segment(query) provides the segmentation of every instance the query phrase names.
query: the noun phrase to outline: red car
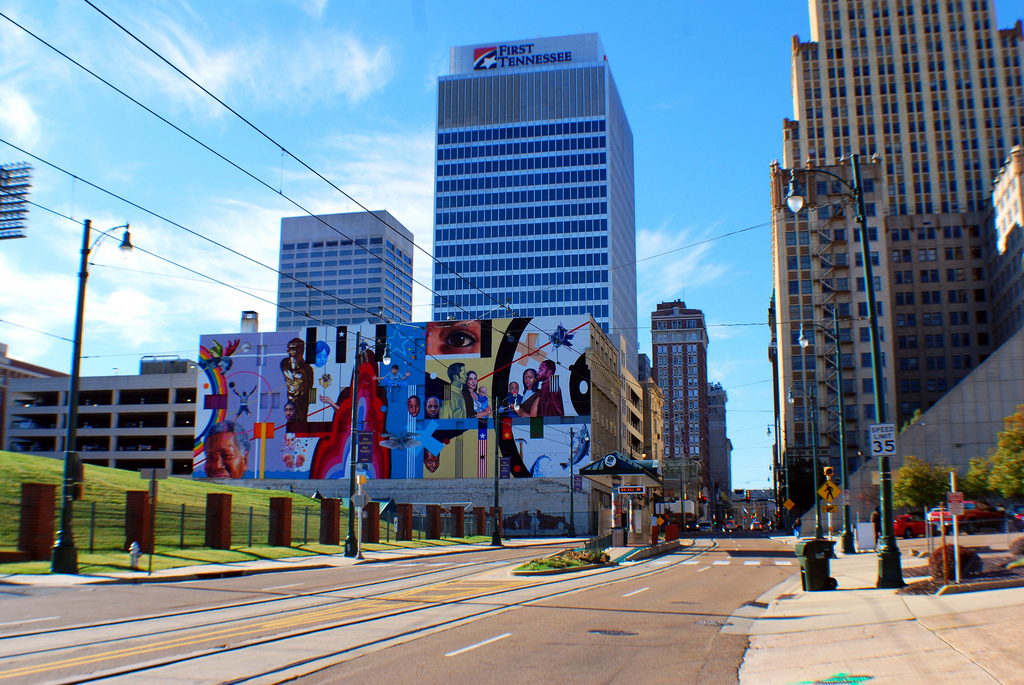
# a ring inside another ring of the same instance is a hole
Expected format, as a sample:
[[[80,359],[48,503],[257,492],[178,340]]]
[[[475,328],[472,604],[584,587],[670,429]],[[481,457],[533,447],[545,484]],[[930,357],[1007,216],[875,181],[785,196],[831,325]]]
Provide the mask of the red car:
[[[894,534],[899,537],[907,538],[908,539],[920,536],[924,536],[926,531],[926,523],[922,514],[914,513],[910,513],[894,517]]]
[[[963,532],[970,534],[982,528],[1000,529],[1004,521],[1004,514],[996,510],[984,502],[964,501],[964,514],[957,517],[959,529]],[[928,512],[928,522],[936,531],[941,522],[946,528],[948,532],[952,530],[952,517],[948,511],[942,511],[936,507]]]

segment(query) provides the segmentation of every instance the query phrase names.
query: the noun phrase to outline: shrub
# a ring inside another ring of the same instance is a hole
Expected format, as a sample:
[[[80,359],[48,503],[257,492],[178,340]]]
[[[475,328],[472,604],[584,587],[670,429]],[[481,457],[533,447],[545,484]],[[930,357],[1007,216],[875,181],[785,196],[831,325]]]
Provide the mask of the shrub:
[[[954,547],[951,543],[937,548],[932,552],[930,559],[930,571],[933,578],[943,580],[949,580],[955,578],[955,568]],[[980,557],[974,548],[966,547],[960,547],[959,552],[961,574],[965,576],[980,573],[984,567]]]
[[[1009,549],[1010,553],[1015,556],[1018,557],[1024,556],[1024,537],[1019,537],[1011,543]]]

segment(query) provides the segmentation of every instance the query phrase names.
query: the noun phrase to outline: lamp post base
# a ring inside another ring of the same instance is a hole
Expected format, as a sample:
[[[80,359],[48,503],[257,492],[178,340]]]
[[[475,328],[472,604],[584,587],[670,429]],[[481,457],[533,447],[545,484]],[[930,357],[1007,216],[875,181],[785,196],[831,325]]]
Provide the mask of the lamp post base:
[[[492,535],[491,545],[498,547],[503,546],[500,532],[496,528]]]
[[[51,572],[65,574],[78,574],[77,557],[77,548],[72,544],[65,544],[62,539],[58,539],[57,543],[53,546],[51,565]]]
[[[852,531],[848,530],[844,530],[841,537],[843,554],[852,555],[856,553]]]
[[[900,558],[900,552],[884,550],[878,552],[878,577],[876,587],[881,588],[895,589],[904,587],[905,583],[902,577]]]
[[[344,556],[349,557],[356,557],[357,552],[356,549],[356,543],[355,539],[350,537],[351,538],[346,538],[345,545],[345,549]]]

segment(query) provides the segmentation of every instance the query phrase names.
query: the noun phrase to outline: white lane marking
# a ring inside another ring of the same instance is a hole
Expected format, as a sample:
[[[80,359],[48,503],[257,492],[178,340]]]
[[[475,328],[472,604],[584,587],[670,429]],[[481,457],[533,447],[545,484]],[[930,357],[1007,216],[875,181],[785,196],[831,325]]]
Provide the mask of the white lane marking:
[[[397,568],[398,567],[417,566],[422,564],[419,562],[408,562],[410,563],[406,563],[396,564]]]
[[[746,560],[748,561],[744,561],[744,565],[747,566],[760,566],[760,560]]]
[[[684,565],[696,565],[700,563],[699,560],[695,560],[691,559],[692,560],[686,560],[681,563]]]
[[[706,566],[708,567],[704,567],[697,570],[697,572],[702,572],[707,570],[711,568],[710,566]]]
[[[776,560],[774,565],[781,566],[788,566],[792,565],[792,561],[784,560]]]
[[[713,565],[728,565],[730,564],[730,560],[718,560],[713,562]]]
[[[483,641],[445,654],[446,658],[457,655],[505,638],[511,636],[511,633],[506,633]]]
[[[650,562],[653,565],[661,565],[671,563],[670,560],[659,560]]]
[[[297,586],[303,583],[294,583],[292,584],[276,586],[265,588],[262,590],[266,591],[291,587]]]
[[[433,567],[440,566],[449,565],[450,562],[436,562],[432,563],[425,563],[421,565]]]
[[[623,597],[629,597],[643,592],[649,589],[649,587],[645,587],[640,589],[639,589],[629,593],[623,595]]]
[[[60,619],[62,616],[55,616],[51,617],[48,617],[32,619],[28,619],[20,621],[16,621],[0,623],[0,626],[20,625],[20,624]]]

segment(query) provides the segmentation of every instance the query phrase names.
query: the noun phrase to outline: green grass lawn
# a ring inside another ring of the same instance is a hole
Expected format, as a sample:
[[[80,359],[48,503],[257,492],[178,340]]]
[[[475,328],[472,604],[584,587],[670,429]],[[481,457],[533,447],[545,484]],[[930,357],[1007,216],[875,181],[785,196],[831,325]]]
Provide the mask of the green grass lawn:
[[[154,570],[201,564],[224,563],[325,554],[342,554],[344,546],[319,545],[320,506],[318,500],[286,491],[255,489],[196,481],[186,478],[169,478],[159,482]],[[83,499],[74,503],[74,530],[81,574],[101,574],[130,571],[129,555],[124,550],[124,512],[127,490],[147,490],[148,484],[136,472],[85,465]],[[21,482],[56,484],[58,504],[63,473],[63,460],[0,450],[0,549],[16,549]],[[206,494],[211,492],[232,494],[232,550],[215,550],[204,547]],[[264,546],[267,539],[269,501],[272,496],[292,498],[292,548]],[[447,538],[443,540],[418,540],[364,545],[367,551],[489,542],[489,537],[477,536],[472,538]],[[0,573],[49,573],[49,561],[0,564]],[[341,516],[342,538],[346,531],[347,509],[343,507]],[[148,569],[149,558],[145,554],[139,567]],[[382,522],[381,539],[387,539],[387,532]]]

